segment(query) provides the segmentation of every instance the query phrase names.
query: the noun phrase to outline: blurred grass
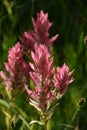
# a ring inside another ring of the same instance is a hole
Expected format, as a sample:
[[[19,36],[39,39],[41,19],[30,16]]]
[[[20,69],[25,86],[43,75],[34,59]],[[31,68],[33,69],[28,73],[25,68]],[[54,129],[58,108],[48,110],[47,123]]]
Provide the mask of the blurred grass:
[[[62,124],[67,124],[69,125],[73,115],[77,107],[78,101],[79,103],[80,98],[85,97],[87,100],[87,49],[85,45],[84,44],[84,36],[87,35],[87,1],[85,0],[84,1],[80,0],[74,1],[76,0],[54,0],[56,1],[50,0],[22,0],[24,1],[18,0],[0,0],[0,70],[4,68],[3,64],[7,59],[7,57],[8,49],[12,47],[19,38],[19,34],[20,35],[25,31],[32,28],[31,18],[32,16],[36,17],[36,13],[40,11],[40,10],[44,10],[44,12],[48,12],[50,21],[53,21],[53,26],[50,31],[51,36],[57,33],[59,33],[60,36],[57,41],[53,44],[54,50],[55,63],[56,65],[60,65],[64,63],[64,62],[68,64],[71,70],[75,68],[74,76],[75,80],[73,84],[71,85],[70,86],[67,92],[61,100],[60,105],[57,107],[53,116],[49,123],[50,127],[48,129],[57,130],[55,129],[64,130],[65,126]],[[73,123],[73,126],[78,126],[80,130],[86,130],[87,128],[87,103],[85,103],[81,108],[79,114],[77,114],[76,118]],[[27,120],[29,121],[34,118],[39,118],[38,115],[34,109],[34,113],[33,111],[33,107],[31,110],[31,107],[27,104],[25,104],[26,98],[26,94],[22,94],[17,102],[17,103],[26,114],[28,114],[29,119]],[[4,122],[4,116],[0,108],[0,130],[1,130],[5,129]],[[17,123],[16,129],[20,130],[24,129],[22,128],[23,123],[19,120]],[[34,129],[43,129],[37,125],[36,125],[35,124]],[[0,93],[2,93],[2,89],[0,89]],[[66,126],[66,130],[69,128],[67,127]],[[73,129],[74,130],[74,128],[70,128],[71,130]],[[21,129],[20,127],[21,124]]]

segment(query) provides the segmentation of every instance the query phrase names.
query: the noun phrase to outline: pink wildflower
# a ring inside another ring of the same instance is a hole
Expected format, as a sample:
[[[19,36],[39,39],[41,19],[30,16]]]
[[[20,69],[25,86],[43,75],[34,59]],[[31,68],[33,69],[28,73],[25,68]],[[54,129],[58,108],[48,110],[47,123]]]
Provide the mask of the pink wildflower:
[[[50,57],[50,53],[48,51],[46,46],[44,45],[35,45],[35,52],[32,51],[31,54],[31,56],[34,62],[34,64],[32,63],[30,63],[30,67],[32,68],[33,72],[30,72],[30,76],[34,82],[35,84],[35,89],[31,91],[32,90],[30,90],[26,87],[25,86],[27,93],[28,93],[30,98],[38,102],[38,107],[42,109],[44,109],[48,106],[48,102],[51,102],[53,95],[52,97],[51,89],[52,85],[51,84],[50,79],[53,73],[52,68],[53,58]]]
[[[32,73],[29,74],[32,76],[34,76],[34,74],[38,75],[40,77],[37,79],[42,81],[43,78],[43,81],[50,79],[49,78],[52,74],[52,70],[53,58],[51,58],[51,56],[47,49],[48,48],[44,45],[41,45],[37,46],[36,44],[35,49],[35,54],[32,50],[31,55],[31,56],[35,64],[35,67],[31,62],[30,65],[32,69],[33,69],[35,73],[30,74]]]
[[[11,90],[17,88],[15,87],[23,85],[23,83],[25,83],[27,77],[28,79],[28,75],[29,67],[25,62],[23,58],[23,49],[19,42],[17,42],[17,44],[9,50],[8,58],[8,62],[6,63],[5,64],[6,71],[9,73],[9,77],[2,71],[1,70],[0,75],[4,81],[4,85],[5,84],[7,88]]]
[[[49,22],[48,17],[48,13],[44,14],[44,12],[43,11],[39,11],[41,12],[37,14],[37,18],[36,22],[34,18],[32,18],[32,20],[34,28],[34,30],[36,34],[38,37],[38,42],[39,40],[41,44],[44,44],[48,46],[48,45],[52,43],[57,39],[58,35],[58,34],[53,37],[50,39],[49,38],[49,33],[48,32],[50,28],[52,25],[52,24],[53,23]]]
[[[32,31],[24,32],[23,37],[20,37],[20,39],[26,48],[29,49],[34,48],[34,44],[46,44],[44,45],[48,46],[56,40],[59,35],[58,34],[54,36],[51,38],[49,38],[49,32],[48,32],[50,28],[52,25],[51,21],[50,23],[48,19],[48,14],[46,13],[45,15],[43,11],[39,11],[41,12],[37,14],[37,17],[36,22],[34,18],[32,18],[33,25],[34,27],[34,31]]]
[[[24,32],[23,35],[23,37],[20,37],[21,42],[23,43],[26,48],[26,49],[30,50],[34,49],[34,44],[37,43],[37,37],[33,31],[27,31],[29,32]]]
[[[53,81],[54,81],[54,85],[60,94],[64,94],[67,89],[68,85],[73,82],[74,79],[73,79],[72,75],[73,71],[69,72],[69,67],[65,64],[61,67],[57,67],[54,74]]]

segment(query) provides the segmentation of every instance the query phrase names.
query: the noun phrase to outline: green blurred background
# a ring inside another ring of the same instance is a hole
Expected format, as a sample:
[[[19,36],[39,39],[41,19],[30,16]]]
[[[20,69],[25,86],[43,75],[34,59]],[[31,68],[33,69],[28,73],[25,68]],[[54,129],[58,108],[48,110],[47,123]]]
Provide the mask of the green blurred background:
[[[4,66],[3,65],[4,63],[7,59],[8,49],[12,47],[23,33],[23,32],[28,30],[33,29],[32,23],[31,21],[32,15],[35,19],[36,18],[36,14],[42,10],[46,13],[46,11],[49,15],[49,20],[53,22],[53,26],[50,30],[50,37],[57,33],[59,34],[59,37],[53,45],[55,61],[55,65],[57,66],[57,65],[61,66],[64,62],[70,67],[70,70],[75,69],[74,76],[75,80],[73,84],[69,86],[68,90],[62,99],[61,98],[60,104],[55,110],[54,114],[49,122],[49,130],[69,130],[67,129],[74,130],[87,130],[87,105],[86,101],[85,104],[81,106],[80,110],[77,114],[74,120],[72,125],[77,128],[78,125],[78,129],[66,127],[63,125],[65,124],[69,125],[77,108],[80,98],[87,98],[87,47],[84,43],[84,38],[86,34],[87,36],[87,0],[0,0],[0,70],[4,70]],[[25,105],[26,95],[27,94],[19,96],[18,105],[23,109],[28,116],[30,121],[34,117],[34,118],[38,118],[38,114],[35,115],[36,112],[32,110],[30,106],[26,103]],[[4,116],[0,110],[0,130],[4,130],[5,129],[4,122]],[[16,130],[22,130],[22,127],[20,127],[22,123],[19,121],[16,126]],[[39,129],[37,130],[43,129],[37,125],[36,125],[34,129],[35,130]],[[1,90],[1,86],[0,89],[0,93],[2,93]],[[2,87],[1,83],[0,81],[0,84]]]

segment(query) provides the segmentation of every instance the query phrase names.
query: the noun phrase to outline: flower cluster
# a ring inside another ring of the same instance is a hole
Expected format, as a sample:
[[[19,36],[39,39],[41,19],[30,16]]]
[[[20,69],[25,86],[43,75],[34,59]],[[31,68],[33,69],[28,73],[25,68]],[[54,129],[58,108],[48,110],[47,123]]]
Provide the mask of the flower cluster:
[[[55,100],[59,100],[63,95],[67,89],[69,84],[74,80],[72,76],[73,71],[69,72],[69,67],[65,64],[61,67],[53,67],[53,58],[49,52],[46,46],[40,44],[35,46],[35,52],[31,51],[31,56],[33,60],[33,63],[30,62],[29,64],[32,70],[29,74],[35,85],[35,86],[34,90],[30,90],[26,84],[25,87],[25,88],[29,96],[30,100],[30,104],[32,105],[41,112],[42,111],[48,112],[47,111]]]
[[[50,28],[52,25],[51,21],[50,23],[48,19],[48,14],[46,13],[45,15],[43,11],[41,11],[41,12],[37,14],[37,18],[36,22],[34,18],[32,18],[32,22],[34,27],[34,31],[32,31],[24,32],[23,37],[20,37],[21,42],[23,43],[26,48],[30,50],[30,49],[34,49],[34,45],[37,44],[43,44],[47,46],[48,46],[56,40],[59,35],[57,34],[51,38],[49,38],[49,32],[48,32]]]
[[[47,12],[45,15],[43,11],[41,11],[41,12],[37,14],[37,18],[36,22],[34,18],[32,18],[33,25],[34,27],[34,31],[31,32],[33,33],[28,32],[24,32],[24,35],[22,39],[23,43],[29,46],[30,44],[33,46],[34,50],[35,51],[31,50],[31,57],[33,61],[32,64],[30,61],[29,64],[30,66],[32,71],[29,72],[30,77],[33,81],[35,85],[35,86],[34,90],[30,90],[26,84],[25,87],[25,88],[29,96],[29,103],[34,106],[34,107],[40,111],[45,111],[45,112],[49,109],[51,105],[56,99],[59,100],[63,94],[64,94],[67,89],[69,84],[74,80],[72,76],[72,72],[74,71],[69,72],[69,67],[65,64],[61,67],[53,67],[53,57],[52,57],[50,52],[49,51],[49,45],[55,41],[57,39],[58,35],[58,34],[54,36],[54,37],[50,39],[49,36],[49,30],[52,25],[52,23],[48,21],[48,16]]]
[[[4,83],[7,89],[8,88],[10,90],[11,90],[15,89],[19,87],[23,87],[24,83],[28,80],[29,75],[28,71],[29,73],[29,65],[27,65],[23,57],[24,53],[24,52],[23,48],[19,42],[17,42],[15,46],[12,47],[9,51],[8,58],[8,62],[6,63],[5,64],[6,71],[10,74],[7,76],[5,72],[1,71],[0,74],[0,75],[4,81]]]
[[[30,71],[30,76],[33,81],[34,81],[35,87],[34,91],[32,91],[25,86],[26,90],[28,93],[31,99],[31,104],[33,99],[35,101],[36,101],[37,106],[34,107],[39,108],[42,110],[47,109],[45,108],[49,106],[48,105],[52,98],[53,98],[51,90],[52,87],[50,79],[53,73],[52,66],[53,60],[54,59],[49,56],[51,56],[47,49],[48,48],[44,45],[39,44],[41,45],[36,45],[35,48],[35,52],[32,51],[31,54],[31,56],[34,62],[34,64],[30,62],[29,64],[32,69],[31,73]]]
[[[69,72],[69,67],[65,64],[61,67],[57,67],[55,70],[54,76],[53,77],[54,85],[58,91],[59,92],[61,93],[59,94],[64,94],[67,89],[68,85],[73,82],[74,79],[73,79],[72,75],[73,71]]]
[[[73,71],[69,72],[69,67],[65,64],[62,65],[62,67],[54,67],[53,64],[53,56],[52,58],[51,53],[49,50],[49,45],[55,41],[57,39],[58,35],[58,34],[54,36],[51,38],[49,38],[49,30],[52,25],[52,24],[48,19],[48,14],[46,14],[42,10],[41,12],[37,14],[37,17],[36,22],[34,18],[32,18],[33,25],[34,27],[34,31],[32,31],[24,32],[23,37],[20,37],[20,39],[23,44],[23,46],[18,42],[17,41],[16,45],[9,50],[8,59],[8,61],[5,65],[6,70],[9,74],[8,76],[2,71],[1,70],[0,75],[4,81],[4,83],[9,90],[13,90],[18,88],[21,87],[25,86],[25,88],[29,96],[29,101],[30,105],[32,105],[41,113],[47,113],[50,109],[51,105],[54,101],[58,102],[61,97],[63,96],[67,89],[69,84],[73,82],[74,79],[73,79],[72,75]],[[28,66],[26,62],[24,59],[24,54],[25,48],[29,51],[26,52],[28,56],[29,55],[31,57],[31,61],[29,58],[29,62]],[[32,91],[29,87],[29,80],[32,80],[34,83],[34,88]],[[31,53],[27,53],[28,52],[30,52]]]

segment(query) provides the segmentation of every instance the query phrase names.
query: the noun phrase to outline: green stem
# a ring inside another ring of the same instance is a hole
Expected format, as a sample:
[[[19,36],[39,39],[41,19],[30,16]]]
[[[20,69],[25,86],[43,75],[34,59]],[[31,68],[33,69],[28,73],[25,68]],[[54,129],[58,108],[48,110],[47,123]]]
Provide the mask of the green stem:
[[[12,130],[12,113],[11,108],[7,110],[7,114],[9,115],[6,116],[6,120],[7,130]]]
[[[73,116],[70,124],[72,124],[77,115],[78,111],[79,113],[80,108],[79,104]]]
[[[48,119],[47,115],[43,114],[42,114],[41,118],[43,119],[41,119],[43,123],[42,123],[44,127],[44,130],[47,130],[47,124],[49,119]]]
[[[44,126],[44,130],[47,130],[47,122],[49,121],[45,121]]]
[[[13,116],[13,107],[12,109],[13,104],[12,106],[14,98],[13,97],[13,93],[8,91],[7,93],[9,96],[8,95],[9,102],[9,106],[10,106],[7,111],[7,114],[10,116],[6,116],[6,118],[7,130],[13,130],[14,125],[12,120]]]

